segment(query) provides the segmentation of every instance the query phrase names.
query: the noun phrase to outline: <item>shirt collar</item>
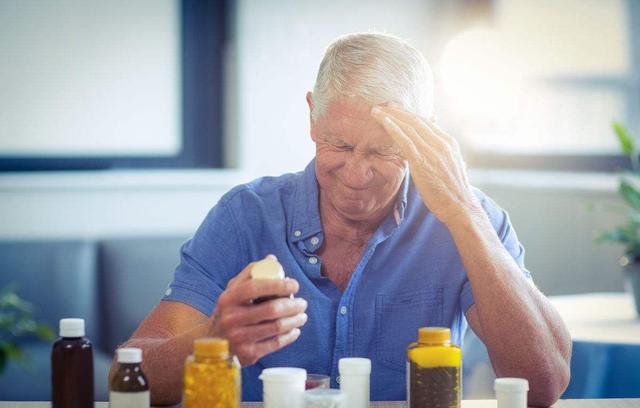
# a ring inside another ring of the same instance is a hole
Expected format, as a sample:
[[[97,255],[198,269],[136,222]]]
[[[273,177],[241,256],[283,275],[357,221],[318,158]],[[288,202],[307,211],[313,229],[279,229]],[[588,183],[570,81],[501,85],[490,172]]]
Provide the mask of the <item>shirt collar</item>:
[[[307,166],[303,172],[300,180],[297,184],[294,196],[293,220],[289,233],[291,241],[295,242],[306,239],[322,231],[319,209],[319,193],[315,169],[315,157]]]
[[[322,228],[319,210],[319,190],[317,182],[315,167],[316,162],[315,157],[307,166],[303,172],[300,180],[297,184],[293,204],[293,217],[289,235],[291,242],[295,242],[306,239],[322,232]],[[394,217],[396,225],[400,224],[404,218],[410,182],[410,177],[409,170],[407,169],[400,187],[398,196],[392,216]]]

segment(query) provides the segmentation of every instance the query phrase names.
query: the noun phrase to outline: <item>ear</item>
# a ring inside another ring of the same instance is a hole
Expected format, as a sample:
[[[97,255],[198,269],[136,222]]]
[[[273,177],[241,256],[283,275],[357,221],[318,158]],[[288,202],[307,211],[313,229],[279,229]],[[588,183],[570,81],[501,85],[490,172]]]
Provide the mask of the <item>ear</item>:
[[[312,114],[314,105],[313,100],[313,95],[311,91],[306,92],[306,100],[309,108],[309,112],[310,132],[311,138],[315,143],[316,139],[316,133],[314,123],[314,119],[313,121]]]
[[[313,122],[312,115],[313,110],[314,106],[313,99],[313,95],[311,91],[308,91],[306,94],[306,99],[309,109],[309,118],[310,122]]]

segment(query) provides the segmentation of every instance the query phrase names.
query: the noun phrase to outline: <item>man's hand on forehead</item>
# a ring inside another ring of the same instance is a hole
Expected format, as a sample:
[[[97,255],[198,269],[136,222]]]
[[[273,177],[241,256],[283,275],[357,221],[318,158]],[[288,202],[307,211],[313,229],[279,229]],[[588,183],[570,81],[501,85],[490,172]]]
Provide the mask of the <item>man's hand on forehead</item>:
[[[409,169],[415,184],[425,204],[436,216],[440,221],[446,224],[465,212],[481,210],[479,201],[472,190],[469,183],[465,164],[457,141],[433,123],[403,109],[395,106],[374,106],[371,111],[371,115],[386,131],[399,147],[403,158],[409,162]]]

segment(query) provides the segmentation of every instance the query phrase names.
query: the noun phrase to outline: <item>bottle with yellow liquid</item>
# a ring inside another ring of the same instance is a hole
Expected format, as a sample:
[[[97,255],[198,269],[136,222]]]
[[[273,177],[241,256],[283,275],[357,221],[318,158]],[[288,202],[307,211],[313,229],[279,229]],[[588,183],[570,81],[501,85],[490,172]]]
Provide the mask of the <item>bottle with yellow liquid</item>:
[[[227,340],[216,338],[202,338],[194,341],[194,354],[187,357],[185,364],[183,406],[185,408],[241,408],[241,376],[240,365],[236,357],[230,354]]]
[[[418,335],[418,341],[410,344],[407,349],[407,395],[409,408],[459,408],[461,404],[461,379],[462,351],[458,346],[451,344],[450,328],[432,327],[419,328]]]

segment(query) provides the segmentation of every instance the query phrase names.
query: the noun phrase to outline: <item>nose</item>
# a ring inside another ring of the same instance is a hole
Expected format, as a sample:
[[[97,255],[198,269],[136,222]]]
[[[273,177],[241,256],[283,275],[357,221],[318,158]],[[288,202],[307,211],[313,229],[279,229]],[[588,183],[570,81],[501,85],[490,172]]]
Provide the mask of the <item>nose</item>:
[[[363,154],[356,153],[347,159],[343,168],[343,182],[349,187],[355,189],[362,189],[367,188],[374,175],[374,172],[370,162]]]

